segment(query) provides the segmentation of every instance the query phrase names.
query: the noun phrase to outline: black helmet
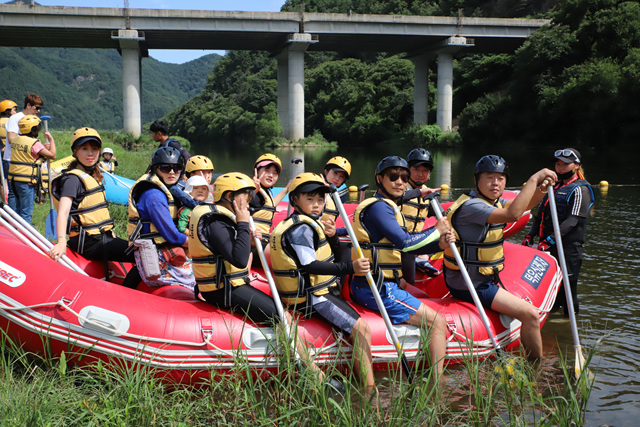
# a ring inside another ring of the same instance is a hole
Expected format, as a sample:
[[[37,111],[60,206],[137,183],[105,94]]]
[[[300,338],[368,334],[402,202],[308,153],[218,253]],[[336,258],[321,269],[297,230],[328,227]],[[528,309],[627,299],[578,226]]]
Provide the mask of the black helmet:
[[[432,157],[429,151],[423,148],[414,148],[408,155],[407,160],[409,166],[418,166],[422,164],[426,165],[428,168],[433,169],[434,165],[433,162]]]
[[[377,166],[376,171],[376,175],[382,175],[385,170],[392,167],[397,168],[403,168],[410,172],[409,167],[406,161],[402,158],[398,156],[387,156],[381,160]]]
[[[180,150],[170,146],[165,146],[157,149],[154,153],[151,160],[151,167],[160,164],[176,164],[181,165],[184,170],[185,161],[184,157],[180,151]]]
[[[481,158],[476,164],[475,173],[476,177],[480,172],[497,172],[502,173],[506,175],[507,181],[509,178],[509,170],[508,166],[506,162],[502,157],[495,155],[486,155]]]

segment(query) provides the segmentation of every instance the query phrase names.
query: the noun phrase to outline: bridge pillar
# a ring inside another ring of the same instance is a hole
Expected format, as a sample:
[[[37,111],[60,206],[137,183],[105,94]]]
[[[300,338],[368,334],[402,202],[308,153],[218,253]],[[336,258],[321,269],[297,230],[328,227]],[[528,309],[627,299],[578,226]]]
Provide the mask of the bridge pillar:
[[[473,46],[473,42],[463,37],[456,36],[448,38],[444,43],[444,47],[438,51],[437,86],[437,112],[436,116],[437,124],[444,132],[451,131],[452,127],[452,110],[453,88],[453,55],[463,48]]]
[[[144,40],[144,35],[141,38],[137,30],[127,30],[119,29],[117,36],[111,36],[119,41],[121,53],[122,61],[123,99],[123,123],[124,131],[132,133],[136,138],[141,135],[142,122],[141,115],[141,54],[139,44],[140,41]]]
[[[428,94],[429,68],[429,55],[423,54],[418,56],[411,58],[414,64],[414,124],[428,124]]]
[[[318,42],[313,40],[311,34],[303,33],[297,33],[289,35],[289,40],[285,48],[276,57],[278,61],[278,113],[283,129],[284,138],[295,141],[304,138],[304,53],[311,43]]]

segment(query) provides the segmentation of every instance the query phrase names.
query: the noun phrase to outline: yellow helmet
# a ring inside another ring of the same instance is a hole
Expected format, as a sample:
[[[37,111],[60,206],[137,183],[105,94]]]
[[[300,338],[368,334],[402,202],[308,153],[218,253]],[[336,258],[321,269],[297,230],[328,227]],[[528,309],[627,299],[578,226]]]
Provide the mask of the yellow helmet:
[[[213,171],[214,167],[211,160],[207,157],[202,155],[196,155],[191,157],[187,160],[186,164],[185,173],[191,173],[198,170],[208,170]]]
[[[102,145],[101,137],[96,130],[88,127],[83,127],[76,130],[73,134],[71,140],[71,146],[72,150],[76,147],[82,145],[87,142],[91,140],[97,142],[98,147],[101,147]]]
[[[308,193],[318,191],[326,193],[330,191],[330,188],[325,183],[324,179],[319,175],[314,173],[306,172],[296,176],[292,181],[289,187],[289,195],[290,199],[302,193]]]
[[[261,155],[255,162],[254,165],[254,169],[262,168],[271,164],[275,164],[279,174],[282,170],[282,163],[280,159],[276,155],[269,153]]]
[[[223,195],[228,191],[235,192],[243,190],[251,190],[255,191],[256,185],[250,177],[240,172],[230,172],[222,175],[217,178],[214,183],[214,190],[213,194],[214,200],[217,204],[221,200]]]
[[[351,165],[349,161],[345,158],[340,156],[335,156],[328,161],[325,166],[325,169],[336,170],[342,171],[346,173],[346,179],[349,179],[351,172]]]
[[[37,116],[33,115],[27,115],[20,119],[18,124],[19,128],[21,134],[29,134],[32,130],[32,128],[40,125],[41,121]]]
[[[11,109],[15,107],[17,107],[17,105],[14,101],[10,100],[2,100],[4,101],[0,102],[0,113],[4,112]]]

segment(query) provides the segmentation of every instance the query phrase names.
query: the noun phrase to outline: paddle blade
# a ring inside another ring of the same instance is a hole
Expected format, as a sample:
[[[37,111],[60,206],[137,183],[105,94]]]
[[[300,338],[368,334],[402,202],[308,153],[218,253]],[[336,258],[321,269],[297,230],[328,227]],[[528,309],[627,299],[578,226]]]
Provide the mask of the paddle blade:
[[[584,357],[580,348],[578,346],[575,351],[575,370],[576,378],[579,378],[582,373],[583,369],[584,369],[585,361]]]
[[[45,223],[45,229],[46,239],[53,240],[57,238],[56,226],[57,214],[56,209],[50,209],[49,213],[47,216]]]

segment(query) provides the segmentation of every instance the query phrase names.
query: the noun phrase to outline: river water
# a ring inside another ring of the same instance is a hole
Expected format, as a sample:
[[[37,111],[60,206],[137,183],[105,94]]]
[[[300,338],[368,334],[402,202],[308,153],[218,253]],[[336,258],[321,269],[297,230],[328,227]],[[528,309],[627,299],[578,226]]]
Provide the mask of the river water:
[[[640,315],[640,223],[637,212],[640,207],[640,179],[635,160],[637,153],[615,148],[604,150],[581,150],[588,180],[593,184],[596,201],[588,227],[584,260],[578,287],[581,311],[578,317],[578,329],[584,355],[597,348],[589,369],[595,374],[594,387],[587,407],[586,426],[610,425],[635,426],[640,418],[640,342],[637,338]],[[446,149],[430,150],[436,163],[429,186],[450,185],[449,195],[443,194],[443,200],[453,200],[473,185],[473,167],[478,158],[485,154],[501,154],[509,163],[511,174],[510,187],[518,187],[537,169],[552,166],[552,153],[555,147],[523,149],[514,144],[510,147],[493,150],[469,149],[464,150]],[[373,176],[376,165],[386,155],[406,156],[411,147],[398,142],[380,144],[373,144],[365,149],[351,149],[343,146],[339,150],[315,149],[283,149],[274,151],[283,161],[283,173],[277,185],[283,186],[295,170],[290,159],[302,158],[306,171],[320,172],[328,159],[338,154],[346,157],[352,162],[353,170],[349,185],[369,184],[372,190],[374,186]],[[209,156],[213,161],[216,173],[236,170],[251,173],[253,162],[263,151],[241,145],[222,150],[207,143],[193,146],[192,152]],[[542,330],[546,357],[551,361],[559,359],[559,351],[570,358],[569,366],[573,366],[573,340],[569,323],[554,313],[549,318]],[[605,191],[596,184],[605,179],[611,184]]]

